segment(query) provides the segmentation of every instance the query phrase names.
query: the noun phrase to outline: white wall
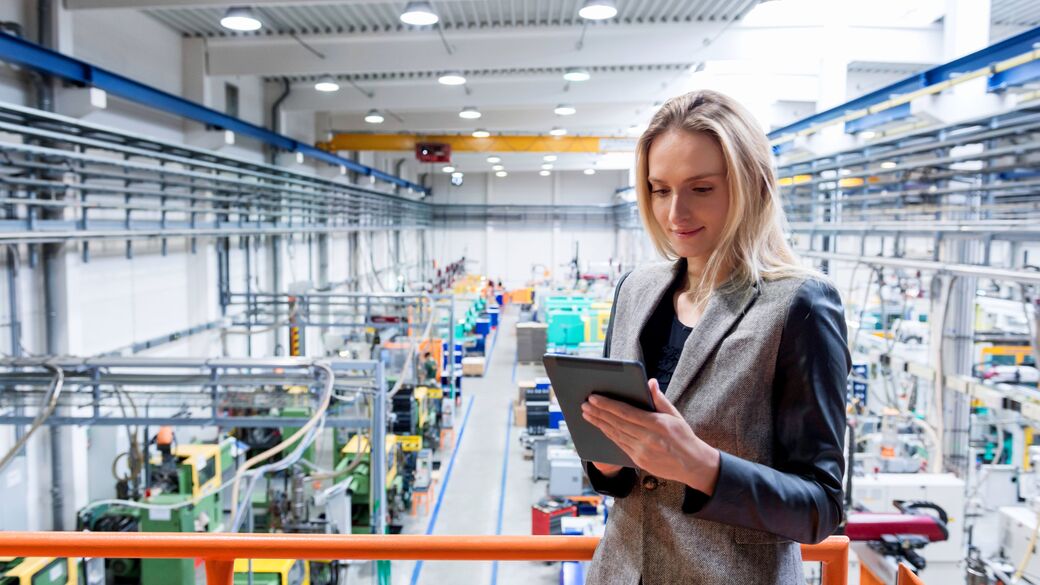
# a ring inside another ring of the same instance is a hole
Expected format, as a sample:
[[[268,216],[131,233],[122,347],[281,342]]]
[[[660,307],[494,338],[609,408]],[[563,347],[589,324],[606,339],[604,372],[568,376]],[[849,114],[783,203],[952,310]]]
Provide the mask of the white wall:
[[[587,270],[592,264],[604,263],[617,258],[618,252],[615,230],[612,222],[602,226],[581,226],[565,225],[532,227],[504,224],[455,228],[435,231],[432,235],[434,257],[441,262],[451,262],[463,256],[470,260],[470,270],[496,280],[503,280],[508,288],[523,286],[532,278],[532,271],[536,269],[539,275],[547,268],[554,276],[565,277],[575,253],[575,244],[582,269]],[[561,171],[544,178],[535,172],[514,172],[503,178],[483,173],[466,173],[462,187],[451,186],[449,177],[443,174],[434,177],[431,203],[457,205],[473,204],[510,205],[612,205],[616,189],[628,185],[628,171],[603,171],[591,176],[575,171]]]

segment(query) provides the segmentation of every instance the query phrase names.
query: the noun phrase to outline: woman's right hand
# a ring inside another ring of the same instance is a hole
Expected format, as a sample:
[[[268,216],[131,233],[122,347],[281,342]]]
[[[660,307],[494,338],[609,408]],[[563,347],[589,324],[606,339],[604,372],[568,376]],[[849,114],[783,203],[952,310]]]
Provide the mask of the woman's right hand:
[[[623,466],[595,462],[591,462],[594,467],[603,475],[606,477],[612,477],[617,475],[623,468]]]

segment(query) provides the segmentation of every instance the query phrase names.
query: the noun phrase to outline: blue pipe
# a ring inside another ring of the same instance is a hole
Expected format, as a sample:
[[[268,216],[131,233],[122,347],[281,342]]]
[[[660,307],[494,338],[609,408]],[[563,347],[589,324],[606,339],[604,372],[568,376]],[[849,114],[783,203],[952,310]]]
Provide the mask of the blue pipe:
[[[429,190],[422,186],[320,149],[180,97],[0,31],[0,60],[17,64],[80,84],[92,86],[134,102],[175,115],[256,139],[281,150],[297,153],[368,176],[427,195]]]
[[[897,95],[904,94],[945,81],[956,75],[977,70],[1003,60],[1034,50],[1034,43],[1040,42],[1040,27],[1036,27],[970,54],[906,78],[850,101],[772,131],[767,136],[772,140],[842,116],[849,111],[864,109],[888,100]]]

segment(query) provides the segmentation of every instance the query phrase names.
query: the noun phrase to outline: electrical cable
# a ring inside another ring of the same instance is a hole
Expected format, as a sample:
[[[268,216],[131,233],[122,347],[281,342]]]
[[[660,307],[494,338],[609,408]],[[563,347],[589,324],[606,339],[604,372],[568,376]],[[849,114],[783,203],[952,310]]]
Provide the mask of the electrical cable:
[[[280,453],[307,434],[323,421],[324,416],[330,404],[335,380],[335,374],[329,366],[322,362],[314,362],[313,367],[324,371],[326,375],[325,388],[319,406],[309,421],[292,435],[274,447],[246,461],[237,471],[232,481],[233,485],[231,505],[232,511],[238,507],[238,490],[241,479],[246,472],[255,465]],[[301,440],[300,445],[305,444]]]
[[[55,375],[52,385],[44,404],[40,406],[41,410],[27,431],[0,460],[0,473],[2,473],[14,458],[22,449],[33,435],[53,413],[57,409],[58,400],[62,392],[65,379],[63,369],[50,364],[44,364],[45,367],[54,371]]]

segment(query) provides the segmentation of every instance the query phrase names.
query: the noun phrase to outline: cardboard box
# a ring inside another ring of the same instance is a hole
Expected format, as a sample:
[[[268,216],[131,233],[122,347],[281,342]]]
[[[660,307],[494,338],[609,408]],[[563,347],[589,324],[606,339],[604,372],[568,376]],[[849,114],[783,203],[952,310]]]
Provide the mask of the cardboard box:
[[[527,425],[526,406],[522,401],[517,401],[513,403],[514,421],[514,426],[522,428],[526,428]]]
[[[525,394],[528,389],[535,389],[535,382],[532,380],[525,380],[518,383],[518,392],[517,401],[522,404],[524,402],[526,394]]]
[[[485,357],[465,357],[462,361],[463,376],[483,376],[485,369]]]

